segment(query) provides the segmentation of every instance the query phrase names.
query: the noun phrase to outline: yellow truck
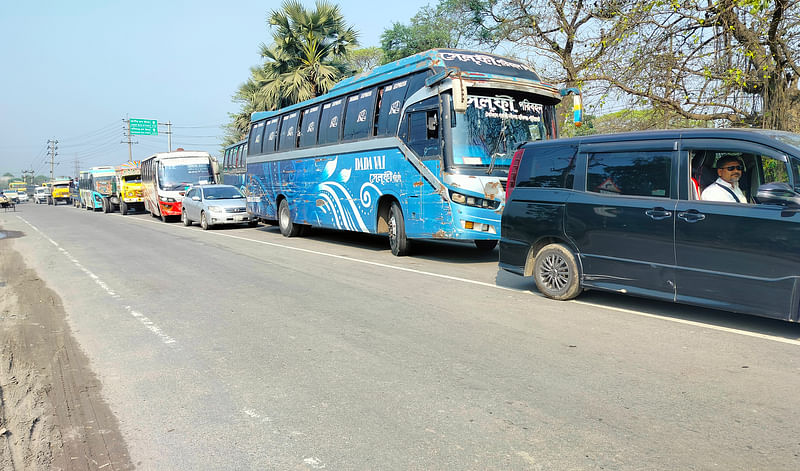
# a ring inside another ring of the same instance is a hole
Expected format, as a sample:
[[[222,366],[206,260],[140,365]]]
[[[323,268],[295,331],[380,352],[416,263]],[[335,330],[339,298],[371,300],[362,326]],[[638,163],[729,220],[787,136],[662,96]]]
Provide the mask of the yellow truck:
[[[116,183],[114,191],[110,198],[108,207],[111,212],[118,207],[124,216],[133,210],[138,211],[144,211],[144,204],[143,191],[141,177],[141,169],[138,162],[129,162],[115,167]]]
[[[60,201],[70,205],[71,201],[71,189],[74,184],[72,180],[66,179],[64,180],[56,180],[49,182],[50,192],[47,199],[48,205],[56,205]]]

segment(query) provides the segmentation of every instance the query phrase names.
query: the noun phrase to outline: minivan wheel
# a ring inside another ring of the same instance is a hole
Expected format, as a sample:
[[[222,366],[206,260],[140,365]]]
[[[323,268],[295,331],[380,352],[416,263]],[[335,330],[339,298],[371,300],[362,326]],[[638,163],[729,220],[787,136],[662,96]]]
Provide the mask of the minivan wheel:
[[[569,300],[581,293],[580,277],[576,258],[573,252],[563,244],[554,244],[543,247],[537,254],[534,261],[534,268],[533,273],[536,285],[539,291],[547,297],[558,300]]]

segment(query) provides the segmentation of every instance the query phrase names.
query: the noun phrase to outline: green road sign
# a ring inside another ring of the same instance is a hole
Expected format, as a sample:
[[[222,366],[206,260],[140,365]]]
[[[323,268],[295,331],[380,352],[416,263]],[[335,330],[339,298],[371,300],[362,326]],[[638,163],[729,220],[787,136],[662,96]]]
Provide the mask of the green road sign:
[[[157,120],[141,119],[129,119],[130,127],[130,135],[158,135]]]

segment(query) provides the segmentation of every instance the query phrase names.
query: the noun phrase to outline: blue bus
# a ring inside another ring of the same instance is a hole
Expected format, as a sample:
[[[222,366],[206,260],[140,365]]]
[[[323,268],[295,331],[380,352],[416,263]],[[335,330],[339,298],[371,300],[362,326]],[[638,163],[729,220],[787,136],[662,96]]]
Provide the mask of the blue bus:
[[[246,158],[248,146],[248,140],[246,139],[225,147],[222,159],[221,170],[223,183],[235,186],[241,190],[246,195]]]
[[[110,166],[93,167],[88,170],[80,171],[78,185],[80,197],[80,207],[93,211],[101,209],[105,212],[110,212],[110,210],[108,198],[114,194],[116,189],[116,175],[114,167]]]
[[[519,143],[557,137],[556,105],[568,93],[542,81],[535,71],[522,62],[490,54],[460,50],[438,49],[420,53],[339,82],[326,94],[280,110],[252,113],[247,146],[246,175],[249,211],[261,219],[277,221],[283,236],[294,237],[310,226],[388,235],[393,255],[407,255],[411,239],[445,239],[473,241],[479,249],[493,250],[498,241],[509,165]]]

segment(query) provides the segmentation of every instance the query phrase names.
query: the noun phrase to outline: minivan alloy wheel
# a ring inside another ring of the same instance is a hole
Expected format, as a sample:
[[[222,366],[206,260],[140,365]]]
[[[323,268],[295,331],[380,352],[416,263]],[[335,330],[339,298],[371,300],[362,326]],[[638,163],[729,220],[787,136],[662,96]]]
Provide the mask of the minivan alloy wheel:
[[[560,300],[566,300],[574,298],[580,293],[581,289],[577,260],[574,254],[566,245],[554,243],[543,247],[535,256],[533,274],[537,288],[542,294],[550,298]]]

